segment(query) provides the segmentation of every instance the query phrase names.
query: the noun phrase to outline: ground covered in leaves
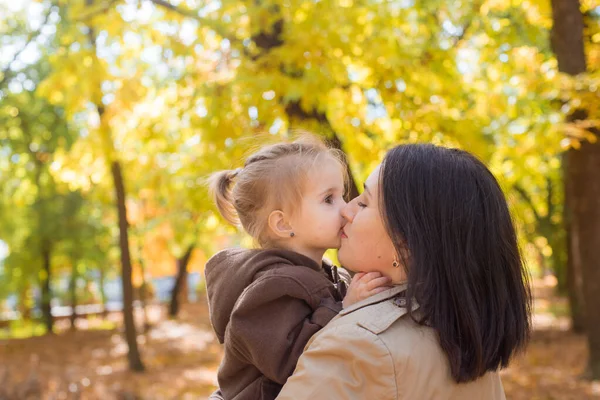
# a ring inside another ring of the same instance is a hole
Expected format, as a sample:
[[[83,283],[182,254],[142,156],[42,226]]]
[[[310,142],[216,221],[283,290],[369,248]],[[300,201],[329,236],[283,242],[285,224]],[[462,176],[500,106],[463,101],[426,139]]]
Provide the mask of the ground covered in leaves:
[[[220,346],[214,337],[208,318],[208,311],[205,304],[191,304],[184,307],[177,321],[166,319],[166,311],[157,306],[150,309],[152,327],[147,333],[139,335],[138,340],[146,370],[143,374],[128,372],[126,355],[127,347],[122,333],[117,329],[92,329],[73,331],[67,330],[56,335],[0,341],[0,400],[17,399],[153,399],[205,399],[212,391],[216,382],[216,371],[221,355]]]
[[[126,348],[122,334],[118,329],[107,329],[107,324],[82,323],[82,330],[76,331],[65,330],[57,335],[0,341],[0,400],[26,399],[205,399],[214,387],[221,350],[212,333],[205,303],[186,305],[177,321],[166,319],[164,310],[157,306],[149,310],[153,326],[148,332],[139,336],[146,372],[141,374],[127,371]],[[564,314],[564,300],[552,298],[549,291],[537,287],[535,322],[536,330],[527,352],[512,363],[510,368],[501,373],[508,400],[571,400],[600,399],[600,382],[592,382],[581,379],[587,358],[585,337],[568,332],[568,320]]]

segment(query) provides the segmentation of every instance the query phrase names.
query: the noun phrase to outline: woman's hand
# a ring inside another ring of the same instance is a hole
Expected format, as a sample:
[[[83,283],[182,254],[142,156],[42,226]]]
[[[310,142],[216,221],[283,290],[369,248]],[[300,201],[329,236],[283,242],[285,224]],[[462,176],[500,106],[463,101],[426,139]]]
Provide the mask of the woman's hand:
[[[373,295],[385,291],[391,287],[391,279],[382,275],[380,272],[372,272],[366,273],[362,272],[354,275],[343,301],[343,307],[346,308],[355,303],[356,303]]]

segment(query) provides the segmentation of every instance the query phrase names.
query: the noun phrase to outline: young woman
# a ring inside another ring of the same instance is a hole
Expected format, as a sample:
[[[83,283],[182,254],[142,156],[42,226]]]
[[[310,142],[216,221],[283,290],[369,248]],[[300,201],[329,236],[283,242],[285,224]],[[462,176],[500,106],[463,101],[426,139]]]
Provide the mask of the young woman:
[[[400,400],[496,400],[505,398],[498,370],[507,366],[512,356],[526,345],[530,330],[530,292],[514,229],[505,198],[495,178],[479,160],[465,151],[419,144],[399,146],[389,152],[382,163],[367,179],[364,192],[341,210],[347,222],[343,229],[339,259],[343,266],[354,271],[368,272],[377,271],[390,278],[395,287],[345,308],[310,340],[293,375],[288,380],[277,399],[284,400],[351,400],[355,399]]]

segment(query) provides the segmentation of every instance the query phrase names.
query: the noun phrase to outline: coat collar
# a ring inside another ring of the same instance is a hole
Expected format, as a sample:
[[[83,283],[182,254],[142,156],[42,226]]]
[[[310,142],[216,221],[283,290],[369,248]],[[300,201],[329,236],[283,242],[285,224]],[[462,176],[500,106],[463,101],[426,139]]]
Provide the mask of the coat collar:
[[[345,315],[353,312],[357,310],[373,304],[379,303],[394,297],[406,289],[408,285],[406,283],[400,284],[380,293],[374,295],[368,298],[358,302],[342,310],[338,315]]]
[[[373,306],[366,315],[364,314],[357,318],[356,324],[367,330],[378,335],[390,328],[393,324],[407,314],[409,311],[406,306],[406,300],[401,293],[406,290],[408,284],[401,284],[392,288],[355,304],[341,311],[336,318],[344,318],[344,315],[348,315],[367,306]],[[412,311],[416,311],[419,307],[418,303],[413,299],[412,306]]]

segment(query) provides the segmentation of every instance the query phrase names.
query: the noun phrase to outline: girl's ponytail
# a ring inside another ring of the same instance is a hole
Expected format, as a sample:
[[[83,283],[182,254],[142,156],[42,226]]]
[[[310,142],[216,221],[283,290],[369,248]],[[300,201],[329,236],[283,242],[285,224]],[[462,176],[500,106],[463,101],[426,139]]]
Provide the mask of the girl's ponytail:
[[[235,226],[239,225],[240,221],[238,213],[233,203],[232,188],[233,190],[233,181],[240,171],[240,169],[234,170],[225,170],[214,173],[209,179],[209,190],[212,198],[221,214],[226,221]]]

